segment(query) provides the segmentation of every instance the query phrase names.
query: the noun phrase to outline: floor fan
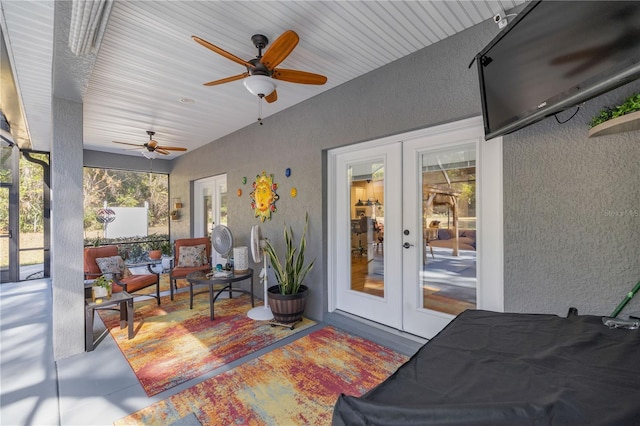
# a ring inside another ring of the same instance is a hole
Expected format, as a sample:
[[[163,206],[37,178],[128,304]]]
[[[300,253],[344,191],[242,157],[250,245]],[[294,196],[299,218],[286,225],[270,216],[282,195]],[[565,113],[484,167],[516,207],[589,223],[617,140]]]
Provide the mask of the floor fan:
[[[253,225],[251,231],[251,250],[253,261],[256,263],[264,262],[263,267],[259,275],[263,283],[264,289],[264,307],[255,307],[248,311],[248,317],[255,320],[272,320],[273,316],[268,304],[268,284],[267,261],[267,256],[264,252],[263,248],[266,240],[262,236],[260,225]]]
[[[233,237],[229,228],[224,225],[218,225],[213,228],[212,235],[212,246],[217,253],[227,260],[227,264],[225,265],[225,269],[229,270],[230,268],[229,258],[231,250],[233,249]]]

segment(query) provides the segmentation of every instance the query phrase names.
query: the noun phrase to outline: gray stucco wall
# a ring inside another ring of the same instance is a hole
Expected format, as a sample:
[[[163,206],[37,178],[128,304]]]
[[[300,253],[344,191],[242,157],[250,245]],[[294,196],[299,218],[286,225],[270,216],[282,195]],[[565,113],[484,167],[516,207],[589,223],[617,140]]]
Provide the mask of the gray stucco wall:
[[[186,207],[183,213],[190,218],[191,188],[194,179],[227,173],[230,197],[229,223],[238,244],[248,244],[251,225],[258,223],[250,207],[250,184],[262,170],[275,175],[280,197],[273,219],[262,224],[263,232],[281,246],[283,224],[302,229],[305,211],[311,218],[308,258],[318,258],[318,265],[307,280],[312,291],[306,315],[321,320],[327,306],[324,250],[323,152],[331,148],[405,132],[482,114],[475,66],[468,70],[471,59],[498,33],[495,25],[488,21],[416,53],[317,96],[308,101],[265,119],[263,126],[252,125],[175,160],[170,179],[172,194],[181,198]],[[588,140],[586,123],[599,107],[607,104],[609,95],[592,100],[575,118],[562,126],[550,118],[505,138],[504,156],[505,250],[505,309],[511,311],[556,313],[564,315],[569,306],[577,306],[582,313],[608,314],[640,276],[637,214],[606,219],[607,212],[638,211],[638,133]],[[172,238],[189,237],[192,231],[188,220],[172,224]],[[295,185],[299,196],[292,200],[288,191]],[[290,178],[283,177],[286,166],[293,170]],[[241,198],[235,195],[238,188],[244,190]],[[628,94],[628,86],[616,92]],[[262,291],[256,278],[255,291]],[[241,179],[246,176],[248,183],[242,186]]]
[[[520,312],[546,312],[564,314],[571,305],[583,313],[609,315],[640,278],[640,131],[608,136],[589,138],[587,122],[603,108],[617,105],[633,93],[640,92],[640,81],[636,81],[588,102],[572,120],[559,125],[554,118],[548,118],[503,139],[504,163],[505,310]],[[631,301],[623,313],[640,311],[640,297]],[[569,117],[574,110],[560,113],[560,121]]]

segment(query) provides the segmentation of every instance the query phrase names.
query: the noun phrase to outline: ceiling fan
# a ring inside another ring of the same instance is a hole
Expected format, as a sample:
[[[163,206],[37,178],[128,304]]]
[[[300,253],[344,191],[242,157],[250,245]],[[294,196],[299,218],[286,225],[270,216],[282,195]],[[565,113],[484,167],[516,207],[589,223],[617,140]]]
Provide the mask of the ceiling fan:
[[[258,51],[256,58],[246,61],[196,36],[191,36],[194,41],[230,60],[246,67],[246,72],[203,84],[207,86],[212,86],[243,79],[245,87],[253,94],[271,103],[277,101],[276,83],[272,80],[278,80],[301,84],[322,85],[328,80],[325,76],[304,71],[276,68],[292,51],[298,43],[299,37],[294,31],[288,30],[276,39],[266,51],[262,53],[269,42],[266,36],[259,34],[254,35],[250,38]]]
[[[149,136],[149,141],[143,144],[136,144],[123,142],[113,141],[114,143],[132,146],[137,147],[141,147],[145,148],[148,152],[153,153],[158,153],[164,155],[168,155],[171,153],[168,151],[187,151],[187,148],[170,146],[158,145],[158,142],[153,139],[155,132],[153,131],[148,131],[146,132]]]

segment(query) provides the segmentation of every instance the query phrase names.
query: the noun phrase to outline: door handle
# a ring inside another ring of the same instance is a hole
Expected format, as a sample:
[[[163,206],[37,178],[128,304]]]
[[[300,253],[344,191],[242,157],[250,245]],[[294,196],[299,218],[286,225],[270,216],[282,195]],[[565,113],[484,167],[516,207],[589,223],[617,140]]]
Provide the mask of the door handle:
[[[411,244],[407,242],[406,241],[403,245],[403,246],[405,249],[409,249],[409,248],[414,246],[414,244]]]

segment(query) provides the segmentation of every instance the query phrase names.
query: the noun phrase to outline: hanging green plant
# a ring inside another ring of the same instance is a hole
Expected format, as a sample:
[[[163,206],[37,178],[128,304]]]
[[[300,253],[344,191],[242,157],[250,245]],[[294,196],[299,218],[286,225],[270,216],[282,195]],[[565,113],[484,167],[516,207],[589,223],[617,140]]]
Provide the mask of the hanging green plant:
[[[640,111],[640,93],[636,93],[627,98],[622,104],[614,107],[606,107],[600,111],[597,115],[593,117],[590,123],[590,129],[609,120],[637,111]]]

